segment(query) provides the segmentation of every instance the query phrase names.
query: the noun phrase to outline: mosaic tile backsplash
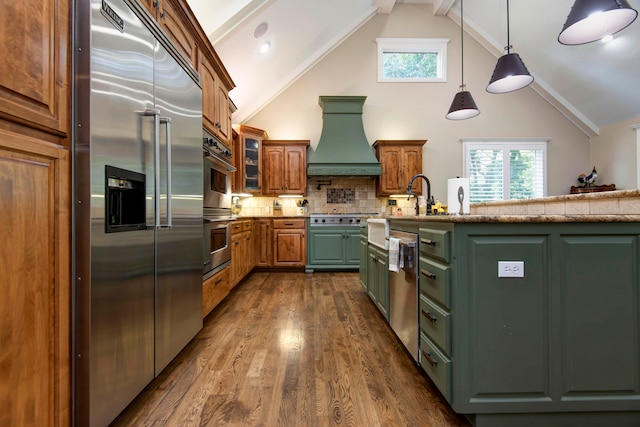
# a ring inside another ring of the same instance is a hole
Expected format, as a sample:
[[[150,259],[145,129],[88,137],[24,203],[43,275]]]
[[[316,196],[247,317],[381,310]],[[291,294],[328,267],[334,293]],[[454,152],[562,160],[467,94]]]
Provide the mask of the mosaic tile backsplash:
[[[328,204],[351,204],[355,203],[356,198],[356,194],[354,189],[350,188],[328,188],[326,198]]]

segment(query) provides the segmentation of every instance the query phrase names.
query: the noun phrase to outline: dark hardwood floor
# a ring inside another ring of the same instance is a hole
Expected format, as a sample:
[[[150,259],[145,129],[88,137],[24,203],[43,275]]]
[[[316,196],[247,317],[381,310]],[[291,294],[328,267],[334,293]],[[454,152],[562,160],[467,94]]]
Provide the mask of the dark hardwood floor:
[[[428,378],[414,362],[359,284],[357,273],[336,273],[259,272],[249,275],[205,320],[204,328],[173,362],[148,386],[114,422],[113,426],[314,426],[344,425],[349,426],[468,426],[467,420],[453,412]]]

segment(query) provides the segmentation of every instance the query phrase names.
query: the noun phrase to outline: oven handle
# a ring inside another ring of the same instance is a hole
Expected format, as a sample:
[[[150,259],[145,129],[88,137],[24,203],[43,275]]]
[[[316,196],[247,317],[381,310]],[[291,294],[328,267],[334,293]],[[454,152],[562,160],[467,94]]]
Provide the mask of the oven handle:
[[[217,166],[223,168],[225,173],[229,173],[237,171],[235,167],[225,159],[221,157],[214,152],[210,151],[203,147],[204,158],[212,163]]]

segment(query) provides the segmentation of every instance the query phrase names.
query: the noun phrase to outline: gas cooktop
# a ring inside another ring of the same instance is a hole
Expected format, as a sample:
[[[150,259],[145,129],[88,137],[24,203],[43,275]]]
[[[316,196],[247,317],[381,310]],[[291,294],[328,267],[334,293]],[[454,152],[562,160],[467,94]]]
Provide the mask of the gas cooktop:
[[[356,226],[360,225],[362,215],[363,216],[371,216],[378,215],[375,213],[340,213],[335,212],[331,213],[314,213],[310,215],[310,226]]]

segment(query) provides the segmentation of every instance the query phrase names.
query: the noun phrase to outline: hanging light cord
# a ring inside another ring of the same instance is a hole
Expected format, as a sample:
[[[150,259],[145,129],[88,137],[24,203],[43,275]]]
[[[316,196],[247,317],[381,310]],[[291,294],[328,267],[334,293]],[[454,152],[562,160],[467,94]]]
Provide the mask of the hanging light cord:
[[[509,4],[509,0],[506,1],[507,5],[507,47],[506,45],[507,54],[510,54],[510,50],[511,46],[510,41],[510,23]]]

